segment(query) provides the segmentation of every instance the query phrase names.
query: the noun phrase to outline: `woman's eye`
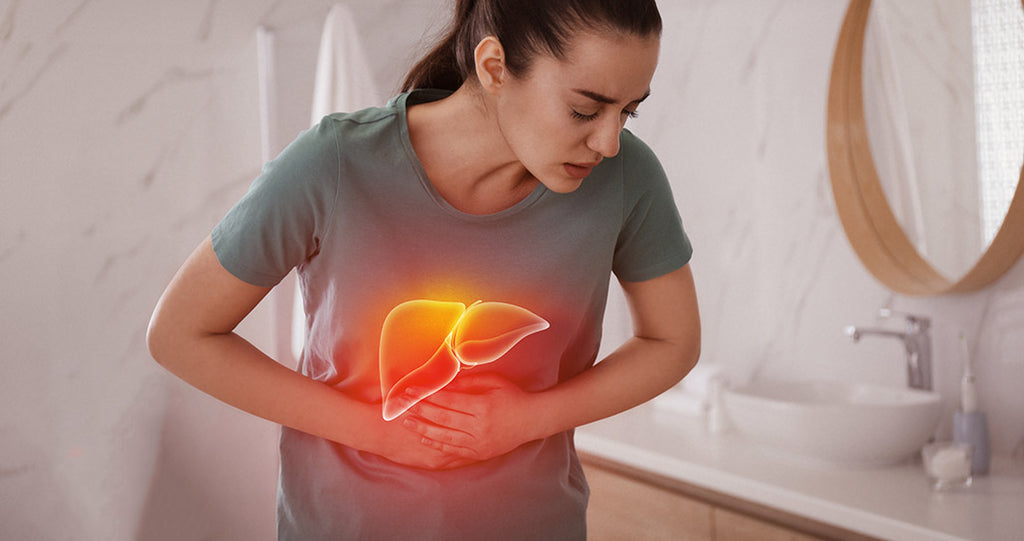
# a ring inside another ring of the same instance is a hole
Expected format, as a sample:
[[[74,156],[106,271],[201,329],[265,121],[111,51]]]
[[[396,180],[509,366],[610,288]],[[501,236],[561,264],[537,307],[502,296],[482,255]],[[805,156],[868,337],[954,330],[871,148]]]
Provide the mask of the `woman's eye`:
[[[584,122],[593,120],[598,117],[599,111],[592,114],[585,114],[578,111],[572,108],[571,113],[572,117],[576,119]]]
[[[584,114],[572,108],[571,113],[572,117],[578,120],[585,122],[595,120],[599,115],[600,111],[590,114]],[[630,118],[637,118],[640,114],[635,110],[623,109],[620,115]]]

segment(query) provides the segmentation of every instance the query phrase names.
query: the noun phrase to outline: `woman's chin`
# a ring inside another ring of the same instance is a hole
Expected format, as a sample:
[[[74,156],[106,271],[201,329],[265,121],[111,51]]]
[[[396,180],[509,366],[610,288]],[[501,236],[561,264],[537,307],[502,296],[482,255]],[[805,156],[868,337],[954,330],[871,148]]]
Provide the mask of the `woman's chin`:
[[[544,179],[540,179],[540,182],[550,191],[561,194],[565,194],[570,193],[578,189],[582,184],[584,178],[573,177],[566,175],[555,177],[551,177]]]

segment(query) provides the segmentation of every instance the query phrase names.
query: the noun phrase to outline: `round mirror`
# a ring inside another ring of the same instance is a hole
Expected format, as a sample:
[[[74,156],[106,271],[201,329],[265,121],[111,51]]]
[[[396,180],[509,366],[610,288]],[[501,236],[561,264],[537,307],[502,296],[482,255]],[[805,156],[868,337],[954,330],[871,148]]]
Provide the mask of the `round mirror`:
[[[837,208],[848,237],[864,265],[885,285],[901,294],[924,295],[971,291],[998,279],[1024,251],[1024,200],[1020,186],[1024,149],[1024,1],[999,0],[851,0],[837,45],[829,94],[828,127],[829,162]]]

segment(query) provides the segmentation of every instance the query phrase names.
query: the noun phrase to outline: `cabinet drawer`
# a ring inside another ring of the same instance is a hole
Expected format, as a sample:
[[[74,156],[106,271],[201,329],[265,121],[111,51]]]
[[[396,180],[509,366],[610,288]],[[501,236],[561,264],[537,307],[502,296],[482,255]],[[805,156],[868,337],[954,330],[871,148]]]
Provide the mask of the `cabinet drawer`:
[[[699,540],[705,541],[711,539],[713,514],[712,506],[698,500],[617,474],[602,468],[586,465],[585,469],[591,492],[587,518],[588,528],[588,541],[637,540],[666,540],[676,541]]]
[[[713,527],[716,540],[729,541],[816,541],[822,538],[805,534],[742,514],[725,509],[716,507],[713,511]]]

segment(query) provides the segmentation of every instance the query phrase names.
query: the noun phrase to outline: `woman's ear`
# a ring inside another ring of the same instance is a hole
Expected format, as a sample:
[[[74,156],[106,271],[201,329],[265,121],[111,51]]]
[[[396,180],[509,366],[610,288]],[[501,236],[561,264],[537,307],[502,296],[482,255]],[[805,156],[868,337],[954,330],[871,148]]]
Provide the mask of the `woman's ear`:
[[[505,82],[508,76],[503,48],[499,40],[493,36],[489,36],[482,39],[475,49],[475,65],[477,78],[484,90],[490,93],[496,92]]]

